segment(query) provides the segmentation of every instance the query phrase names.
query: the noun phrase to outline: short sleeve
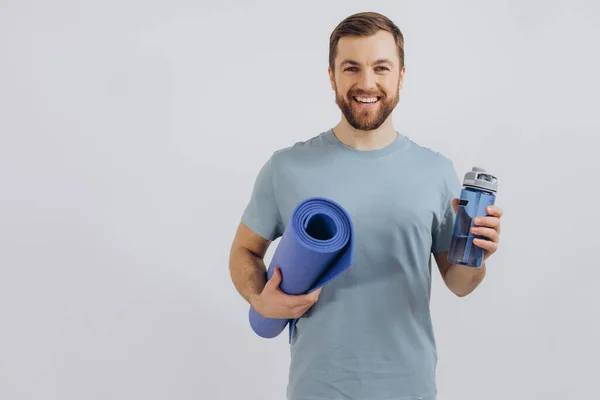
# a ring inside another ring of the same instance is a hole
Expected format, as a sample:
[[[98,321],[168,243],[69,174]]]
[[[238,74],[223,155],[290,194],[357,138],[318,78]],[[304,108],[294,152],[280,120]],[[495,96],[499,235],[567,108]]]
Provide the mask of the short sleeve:
[[[267,240],[274,240],[282,235],[282,225],[280,213],[274,190],[273,179],[273,157],[271,157],[263,166],[256,177],[252,192],[249,200],[241,218],[242,222],[257,234]]]
[[[454,227],[455,213],[452,204],[452,200],[459,197],[462,187],[461,182],[456,172],[452,162],[448,160],[448,165],[443,173],[444,181],[442,187],[443,204],[437,229],[432,234],[432,253],[436,254],[448,251],[450,247]]]

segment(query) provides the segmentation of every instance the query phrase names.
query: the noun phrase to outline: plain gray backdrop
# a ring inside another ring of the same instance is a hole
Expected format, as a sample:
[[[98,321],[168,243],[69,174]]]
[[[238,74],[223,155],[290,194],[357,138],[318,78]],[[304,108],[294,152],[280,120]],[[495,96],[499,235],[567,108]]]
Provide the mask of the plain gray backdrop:
[[[259,169],[273,151],[307,139],[333,126],[341,116],[327,77],[328,39],[332,30],[345,17],[358,11],[378,11],[390,17],[405,34],[406,79],[393,120],[398,131],[452,159],[460,176],[477,164],[500,177],[497,204],[504,209],[500,249],[489,261],[486,279],[471,295],[459,299],[446,288],[435,268],[431,303],[439,353],[438,376],[439,400],[600,399],[599,244],[599,71],[600,7],[596,1],[315,1],[311,2],[255,1],[0,1],[0,396],[2,400],[207,399],[283,400],[290,358],[286,334],[268,341],[253,334],[247,320],[248,306],[233,288],[228,271],[229,247]],[[276,247],[276,241],[267,254],[267,264]]]

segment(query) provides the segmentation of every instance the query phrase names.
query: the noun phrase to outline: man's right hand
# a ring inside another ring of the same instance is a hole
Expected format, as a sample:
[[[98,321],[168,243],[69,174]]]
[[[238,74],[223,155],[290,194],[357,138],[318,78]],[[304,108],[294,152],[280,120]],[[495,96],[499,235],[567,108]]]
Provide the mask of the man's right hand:
[[[276,268],[272,276],[265,285],[261,293],[252,297],[250,301],[252,307],[261,315],[266,318],[287,319],[293,319],[300,318],[312,305],[316,303],[323,288],[320,288],[310,293],[301,295],[289,295],[283,292],[279,286],[282,279],[280,268]]]

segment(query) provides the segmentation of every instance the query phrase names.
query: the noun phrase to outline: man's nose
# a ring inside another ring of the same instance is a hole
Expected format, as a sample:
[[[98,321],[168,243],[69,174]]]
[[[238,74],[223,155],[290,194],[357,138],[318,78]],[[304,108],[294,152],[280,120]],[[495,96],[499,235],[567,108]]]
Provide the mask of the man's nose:
[[[366,69],[362,71],[360,75],[359,86],[360,89],[366,91],[372,91],[377,89],[375,84],[376,80],[376,78],[375,74],[371,71],[367,69]]]

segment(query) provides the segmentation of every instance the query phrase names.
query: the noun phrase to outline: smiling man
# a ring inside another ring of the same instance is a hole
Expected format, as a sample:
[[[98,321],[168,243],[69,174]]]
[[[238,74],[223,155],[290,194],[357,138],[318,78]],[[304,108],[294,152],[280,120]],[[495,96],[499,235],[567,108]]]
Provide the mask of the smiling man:
[[[287,400],[434,400],[437,394],[435,379],[437,355],[429,305],[432,274],[432,253],[446,286],[459,297],[466,296],[476,288],[485,276],[485,263],[478,269],[448,263],[447,257],[461,184],[451,161],[439,153],[419,145],[395,129],[392,122],[392,112],[397,105],[406,70],[404,64],[404,39],[398,27],[382,14],[360,13],[347,18],[336,27],[330,38],[329,75],[336,102],[341,110],[341,119],[337,125],[306,140],[274,152],[259,172],[231,248],[230,273],[237,290],[258,313],[271,318],[298,318],[291,345],[291,361],[287,394]],[[295,296],[284,294],[279,288],[282,277],[278,269],[268,283],[263,258],[270,243],[283,234],[295,205],[311,196],[323,196],[340,203],[351,215],[355,230],[355,263],[338,278],[317,292]],[[501,210],[498,206],[490,207],[477,232],[490,240],[475,243],[485,249],[484,261],[498,249]]]
[[[356,130],[363,131],[371,131],[380,129],[384,124],[391,128],[391,118],[387,119],[399,102],[399,90],[403,81],[405,69],[403,63],[403,50],[400,50],[392,33],[380,30],[371,36],[363,37],[343,36],[332,41],[331,55],[329,73],[332,87],[336,93],[336,102],[340,108],[345,119],[334,130],[343,130],[342,124],[349,125]],[[376,59],[377,55],[397,51],[402,53],[402,57]],[[336,66],[336,54],[351,55],[355,58],[345,58]],[[373,71],[368,73],[361,72],[364,66]],[[339,71],[336,77],[335,73],[336,67]]]

